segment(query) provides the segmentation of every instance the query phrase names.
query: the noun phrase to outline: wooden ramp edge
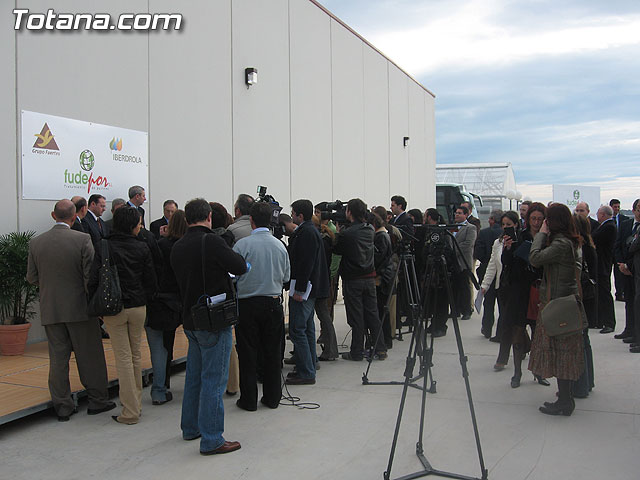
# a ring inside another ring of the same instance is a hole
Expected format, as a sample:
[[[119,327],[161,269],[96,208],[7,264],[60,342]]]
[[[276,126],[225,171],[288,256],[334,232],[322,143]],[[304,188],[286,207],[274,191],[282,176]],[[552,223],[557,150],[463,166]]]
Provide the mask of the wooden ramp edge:
[[[20,356],[0,356],[0,425],[52,408],[52,404],[48,386],[49,360],[47,341],[27,345],[24,354]],[[69,378],[73,399],[77,406],[79,399],[87,395],[85,390],[80,380],[73,353],[69,365]],[[188,349],[188,341],[181,327],[176,332],[173,366],[185,363]],[[115,362],[110,340],[106,338],[103,342],[108,378],[110,388],[118,384]],[[144,386],[149,385],[149,376],[153,371],[151,364],[149,349],[147,342],[143,341],[141,345],[141,358]]]

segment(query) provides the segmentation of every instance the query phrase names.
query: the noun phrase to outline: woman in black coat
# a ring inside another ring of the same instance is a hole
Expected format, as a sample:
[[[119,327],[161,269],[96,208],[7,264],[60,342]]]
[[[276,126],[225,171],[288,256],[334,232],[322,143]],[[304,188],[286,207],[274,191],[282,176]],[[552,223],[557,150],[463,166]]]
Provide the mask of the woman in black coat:
[[[124,309],[114,316],[104,316],[103,320],[110,337],[115,359],[119,382],[119,396],[123,407],[121,415],[111,417],[119,423],[134,424],[138,422],[141,413],[142,379],[140,347],[146,314],[146,305],[156,291],[157,283],[151,252],[146,242],[136,239],[142,226],[139,211],[133,207],[123,206],[114,212],[113,233],[107,237],[110,265],[117,267]],[[101,252],[99,248],[95,256],[89,283],[89,292],[92,296],[98,288],[98,272],[102,262]]]
[[[572,388],[573,397],[578,398],[586,398],[595,385],[594,380],[593,354],[588,333],[589,327],[595,328],[597,324],[597,291],[596,287],[598,262],[596,249],[591,234],[591,224],[587,219],[577,214],[573,215],[578,231],[583,241],[582,248],[582,257],[583,263],[580,277],[583,303],[588,320],[589,326],[583,330],[583,334],[585,361],[585,370],[577,381],[573,383]]]
[[[537,201],[530,205],[525,217],[526,228],[518,233],[519,220],[516,224],[516,241],[505,235],[502,257],[503,270],[501,278],[501,292],[504,303],[504,311],[505,329],[501,340],[499,357],[496,366],[507,363],[509,346],[513,347],[514,374],[511,380],[511,388],[519,388],[522,374],[521,364],[525,356],[530,350],[531,340],[526,329],[527,325],[531,326],[532,337],[534,332],[537,312],[530,314],[530,295],[537,293],[537,285],[542,273],[541,269],[537,269],[531,266],[528,259],[530,248],[534,237],[539,231],[546,216],[546,207]],[[535,377],[539,384],[548,386],[549,382],[540,377]]]
[[[173,349],[176,329],[181,323],[182,304],[178,286],[170,261],[170,256],[173,246],[184,234],[188,227],[183,210],[176,210],[170,219],[166,236],[161,237],[157,244],[162,254],[158,292],[147,307],[147,323],[145,327],[150,351],[153,370],[153,379],[151,394],[153,405],[160,405],[172,400],[172,393],[168,390],[170,386],[170,369],[173,358]]]

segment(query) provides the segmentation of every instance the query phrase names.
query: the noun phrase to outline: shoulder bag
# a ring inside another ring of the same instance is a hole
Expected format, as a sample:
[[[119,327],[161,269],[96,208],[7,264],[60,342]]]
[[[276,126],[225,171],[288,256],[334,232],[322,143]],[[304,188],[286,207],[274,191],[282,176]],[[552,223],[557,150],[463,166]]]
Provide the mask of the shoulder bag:
[[[88,314],[91,316],[113,316],[119,313],[123,308],[122,294],[120,284],[119,277],[116,265],[110,265],[108,243],[106,239],[101,240],[102,263],[98,270],[99,280],[97,289],[90,300],[88,307]]]
[[[209,295],[207,295],[205,285],[206,278],[205,273],[205,242],[207,235],[202,236],[202,270],[203,294],[191,308],[191,313],[195,330],[213,332],[217,332],[229,327],[236,325],[238,321],[238,307],[235,295],[232,298],[216,304],[211,303]],[[234,292],[233,284],[229,278],[231,286],[231,291]]]
[[[587,316],[582,301],[582,289],[577,266],[575,266],[575,276],[577,285],[579,290],[579,294],[573,294],[549,300],[550,294],[550,283],[549,275],[546,274],[547,285],[546,292],[547,303],[541,309],[540,315],[545,334],[550,337],[560,337],[580,332],[588,326]],[[574,251],[574,265],[575,263],[575,249]]]

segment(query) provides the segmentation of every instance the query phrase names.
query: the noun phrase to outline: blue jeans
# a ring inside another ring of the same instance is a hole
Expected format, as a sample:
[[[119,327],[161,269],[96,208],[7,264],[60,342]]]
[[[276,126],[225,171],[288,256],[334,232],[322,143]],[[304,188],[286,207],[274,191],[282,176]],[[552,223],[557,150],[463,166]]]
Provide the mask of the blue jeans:
[[[226,388],[228,377],[229,361],[232,342],[231,327],[218,332],[212,332],[184,330],[189,342],[182,410],[181,427],[184,439],[193,439],[201,434],[200,448],[201,452],[213,450],[223,445],[224,417],[223,394]]]
[[[314,316],[314,311],[315,299],[310,299],[300,302],[294,300],[290,297],[289,304],[289,336],[294,346],[297,374],[300,378],[315,378],[316,373],[315,366],[317,360],[316,355],[316,346]]]
[[[164,346],[163,331],[154,329],[149,327],[145,327],[146,334],[150,352],[153,371],[153,381],[151,391],[151,397],[153,401],[165,401],[167,389],[165,385],[166,377],[166,365],[168,354]]]

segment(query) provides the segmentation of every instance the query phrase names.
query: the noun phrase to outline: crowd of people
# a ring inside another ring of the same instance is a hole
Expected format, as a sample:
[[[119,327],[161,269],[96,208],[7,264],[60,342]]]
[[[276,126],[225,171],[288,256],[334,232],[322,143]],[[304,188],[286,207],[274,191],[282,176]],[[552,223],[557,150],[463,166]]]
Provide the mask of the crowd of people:
[[[57,201],[52,214],[55,226],[31,241],[27,280],[40,286],[41,320],[47,334],[51,362],[49,385],[58,420],[66,421],[76,412],[69,387],[68,367],[71,351],[75,353],[81,380],[89,396],[88,414],[99,414],[117,407],[108,397],[106,368],[101,337],[110,337],[119,379],[120,413],[112,417],[118,424],[138,424],[142,408],[141,342],[145,331],[153,366],[152,403],[159,406],[172,400],[170,373],[176,329],[182,325],[189,344],[180,429],[185,440],[199,439],[202,455],[228,453],[240,448],[239,442],[225,441],[223,395],[238,395],[237,407],[254,412],[260,403],[275,410],[280,403],[282,385],[313,385],[322,361],[386,360],[397,332],[411,320],[409,302],[399,270],[401,252],[413,252],[419,289],[431,285],[426,268],[425,228],[446,223],[436,208],[407,210],[407,201],[400,195],[392,196],[389,210],[382,206],[370,208],[358,197],[349,201],[339,223],[327,211],[326,202],[315,204],[305,198],[292,202],[290,215],[281,214],[278,220],[287,238],[286,243],[272,234],[273,211],[270,203],[239,194],[231,216],[223,205],[199,198],[189,201],[182,211],[173,199],[163,202],[163,216],[145,228],[145,188],[132,186],[128,198],[111,200],[112,220],[102,221],[107,199],[100,194]],[[475,299],[470,274],[477,272],[483,304],[481,334],[499,345],[494,371],[504,370],[513,351],[512,388],[520,387],[523,361],[529,353],[528,367],[539,384],[549,386],[548,378],[557,378],[557,400],[539,407],[544,414],[571,415],[576,397],[585,398],[594,386],[593,361],[588,328],[598,328],[602,334],[613,333],[616,324],[610,277],[615,269],[616,300],[625,301],[626,327],[616,338],[630,344],[630,352],[640,353],[640,304],[640,199],[633,203],[633,220],[620,214],[620,202],[615,199],[597,210],[597,221],[589,218],[589,205],[580,202],[573,213],[564,205],[523,201],[519,211],[493,211],[484,230],[468,202],[455,208],[455,222],[446,253],[454,296],[450,304],[441,284],[425,296],[434,306],[426,313],[430,335],[439,338],[447,334],[447,320],[453,316],[471,319]],[[548,336],[540,321],[540,312],[550,300],[579,293],[589,322],[583,330],[562,336]],[[123,307],[117,315],[89,316],[86,305],[99,290],[101,265],[117,268]],[[195,306],[235,301],[237,324],[202,324]],[[352,340],[348,352],[339,355],[333,319],[340,284]],[[293,345],[291,356],[286,357],[285,305],[288,309],[288,337]],[[295,366],[284,378],[283,364]],[[320,323],[320,334],[316,336],[315,315]]]

